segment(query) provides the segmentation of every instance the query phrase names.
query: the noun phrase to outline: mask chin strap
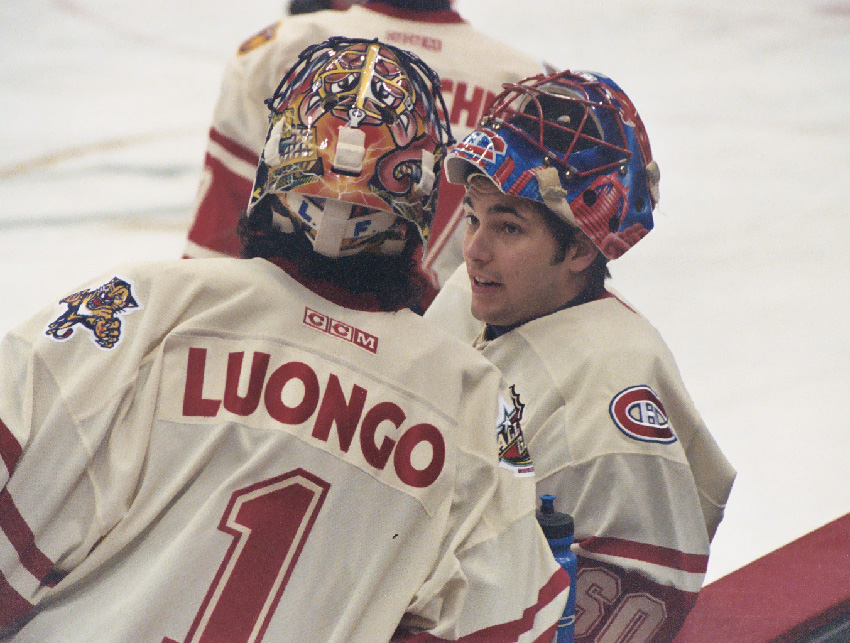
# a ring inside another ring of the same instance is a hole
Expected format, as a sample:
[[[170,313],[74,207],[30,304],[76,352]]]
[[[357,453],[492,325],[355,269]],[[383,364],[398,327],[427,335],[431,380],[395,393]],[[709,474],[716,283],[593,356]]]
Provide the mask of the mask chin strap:
[[[313,245],[316,252],[329,257],[339,257],[346,233],[349,217],[353,206],[349,203],[332,199],[328,199],[325,203],[321,219],[317,224],[315,240]]]

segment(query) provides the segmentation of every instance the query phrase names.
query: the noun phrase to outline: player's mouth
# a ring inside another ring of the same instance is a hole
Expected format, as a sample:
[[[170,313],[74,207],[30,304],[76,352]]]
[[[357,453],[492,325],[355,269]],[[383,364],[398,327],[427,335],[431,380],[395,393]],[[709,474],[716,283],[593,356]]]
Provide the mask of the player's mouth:
[[[475,293],[482,293],[489,292],[503,285],[501,282],[484,277],[478,277],[470,275],[470,280],[472,291]]]

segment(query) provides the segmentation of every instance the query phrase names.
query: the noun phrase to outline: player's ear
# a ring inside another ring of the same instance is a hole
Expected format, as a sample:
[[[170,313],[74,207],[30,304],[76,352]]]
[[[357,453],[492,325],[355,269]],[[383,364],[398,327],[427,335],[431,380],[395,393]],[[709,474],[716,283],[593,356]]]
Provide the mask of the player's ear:
[[[566,259],[572,272],[582,272],[588,268],[594,260],[600,251],[587,235],[580,231],[577,233],[573,242],[568,249]]]

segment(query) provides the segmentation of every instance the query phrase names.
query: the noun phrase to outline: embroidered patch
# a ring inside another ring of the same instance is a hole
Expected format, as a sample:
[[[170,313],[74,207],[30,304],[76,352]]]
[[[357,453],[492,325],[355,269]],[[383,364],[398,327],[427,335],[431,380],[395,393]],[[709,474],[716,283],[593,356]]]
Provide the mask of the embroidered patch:
[[[281,23],[278,21],[273,24],[268,26],[249,38],[241,44],[238,50],[238,55],[244,55],[275,38]]]
[[[140,306],[132,294],[132,287],[130,283],[116,276],[95,290],[83,290],[61,299],[59,303],[68,306],[65,311],[49,324],[45,333],[58,341],[68,339],[73,333],[77,324],[91,331],[94,343],[102,348],[111,349],[121,340],[121,322],[117,315],[125,313]]]
[[[512,469],[517,476],[529,476],[534,474],[534,466],[527,448],[521,426],[521,421],[524,407],[514,386],[510,387],[511,398],[510,402],[506,402],[503,397],[499,395],[500,415],[499,423],[497,427],[497,438],[499,449],[500,466]]]
[[[628,388],[617,394],[610,403],[609,410],[612,419],[617,427],[627,436],[635,440],[668,444],[675,442],[677,438],[671,428],[665,411],[659,398],[649,386],[642,385]]]

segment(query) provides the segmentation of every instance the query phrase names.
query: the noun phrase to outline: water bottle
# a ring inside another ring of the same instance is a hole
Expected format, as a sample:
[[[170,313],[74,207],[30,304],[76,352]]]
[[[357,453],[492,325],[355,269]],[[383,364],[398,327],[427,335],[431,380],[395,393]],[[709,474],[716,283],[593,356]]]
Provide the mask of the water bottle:
[[[574,637],[576,582],[577,563],[576,556],[571,550],[574,533],[574,524],[571,516],[554,510],[555,495],[545,494],[540,496],[541,505],[537,512],[537,519],[548,541],[556,561],[569,573],[570,583],[569,598],[562,616],[558,624],[556,636],[553,643],[573,643]]]

